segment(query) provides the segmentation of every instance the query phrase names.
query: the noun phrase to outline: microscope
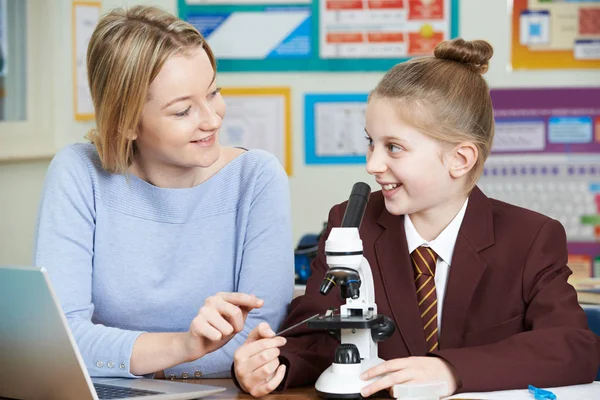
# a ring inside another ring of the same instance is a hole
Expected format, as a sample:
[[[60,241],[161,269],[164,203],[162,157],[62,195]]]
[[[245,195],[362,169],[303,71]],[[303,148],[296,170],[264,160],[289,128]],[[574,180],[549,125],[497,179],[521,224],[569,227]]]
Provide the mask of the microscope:
[[[339,287],[341,298],[347,302],[340,307],[339,314],[328,314],[308,322],[308,328],[340,332],[340,344],[336,350],[333,364],[322,373],[315,384],[315,388],[320,397],[341,399],[360,398],[361,388],[373,382],[360,380],[361,373],[383,362],[378,356],[377,343],[391,336],[395,330],[395,325],[392,319],[377,313],[372,272],[369,263],[363,255],[363,246],[359,234],[359,229],[371,190],[368,184],[359,181],[353,187],[342,222],[341,227],[332,228],[325,245],[326,260],[329,268],[320,288],[320,293],[327,296],[335,286]]]

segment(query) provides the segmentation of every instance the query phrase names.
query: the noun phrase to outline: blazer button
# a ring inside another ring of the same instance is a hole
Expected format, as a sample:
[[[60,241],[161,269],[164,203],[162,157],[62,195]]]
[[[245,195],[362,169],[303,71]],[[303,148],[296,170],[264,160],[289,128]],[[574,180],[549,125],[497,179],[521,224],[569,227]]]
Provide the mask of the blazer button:
[[[169,379],[173,380],[176,379],[176,375],[173,373],[172,372],[169,376]]]
[[[201,378],[202,376],[202,372],[200,371],[195,371],[194,375],[196,379],[197,378]]]
[[[119,367],[120,369],[124,370],[126,369],[126,365],[123,363],[121,363]]]
[[[183,371],[182,376],[183,379],[187,379],[189,376],[190,375],[186,372],[184,372]]]
[[[103,361],[97,361],[96,363],[96,367],[98,368],[102,368],[104,365]]]
[[[113,361],[109,361],[107,364],[107,367],[110,368],[114,368],[115,364]]]

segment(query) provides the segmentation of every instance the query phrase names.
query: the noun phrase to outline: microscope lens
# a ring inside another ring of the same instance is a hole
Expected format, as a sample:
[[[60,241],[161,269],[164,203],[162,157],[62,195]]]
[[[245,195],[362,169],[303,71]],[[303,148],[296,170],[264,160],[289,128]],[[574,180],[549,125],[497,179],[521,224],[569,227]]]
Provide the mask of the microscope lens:
[[[327,274],[322,283],[320,289],[320,293],[324,295],[327,295],[336,284],[335,279],[335,277],[328,274]]]
[[[353,299],[358,299],[358,298],[360,294],[360,282],[358,281],[350,281],[352,282],[347,282],[346,287],[347,285],[347,297],[349,297]]]

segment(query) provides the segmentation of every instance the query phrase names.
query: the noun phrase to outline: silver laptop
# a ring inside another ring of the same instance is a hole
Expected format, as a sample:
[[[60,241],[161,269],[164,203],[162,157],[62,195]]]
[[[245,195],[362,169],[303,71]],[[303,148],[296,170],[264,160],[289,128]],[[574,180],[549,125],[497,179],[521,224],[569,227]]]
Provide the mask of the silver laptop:
[[[88,400],[130,398],[142,396],[146,399],[193,399],[221,392],[226,389],[213,386],[189,384],[153,379],[99,378],[91,379],[84,364],[45,269],[32,267],[0,267],[0,397],[5,397],[28,400],[33,399]]]

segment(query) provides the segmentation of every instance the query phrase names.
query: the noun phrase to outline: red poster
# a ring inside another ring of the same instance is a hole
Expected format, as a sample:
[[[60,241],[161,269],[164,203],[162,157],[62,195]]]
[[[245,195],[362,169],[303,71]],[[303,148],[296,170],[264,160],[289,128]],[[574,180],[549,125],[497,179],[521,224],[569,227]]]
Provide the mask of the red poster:
[[[579,13],[579,35],[600,35],[600,6],[595,8],[580,8]]]
[[[404,34],[401,32],[375,32],[368,34],[368,42],[373,43],[400,43],[405,41]]]
[[[350,32],[344,33],[327,33],[326,38],[326,42],[330,44],[355,43],[361,43],[364,41],[363,34],[359,32],[358,33]]]
[[[420,33],[409,33],[409,42],[408,51],[409,55],[417,55],[432,54],[435,47],[438,43],[444,40],[444,36],[443,32],[433,32],[433,34],[425,37]]]
[[[402,0],[368,0],[368,7],[371,9],[403,9],[404,7],[404,1]]]
[[[363,9],[363,0],[326,0],[326,10],[358,10]]]
[[[444,0],[431,0],[427,1],[421,0],[409,0],[409,5],[408,20],[444,20]]]

